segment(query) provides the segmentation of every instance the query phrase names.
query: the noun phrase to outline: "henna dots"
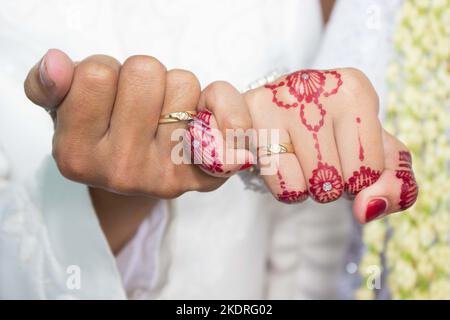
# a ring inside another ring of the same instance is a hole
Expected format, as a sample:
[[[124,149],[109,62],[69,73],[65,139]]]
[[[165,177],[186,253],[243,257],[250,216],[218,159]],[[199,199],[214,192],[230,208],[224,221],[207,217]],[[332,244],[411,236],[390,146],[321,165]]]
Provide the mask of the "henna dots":
[[[302,191],[288,190],[288,189],[284,180],[279,170],[277,171],[277,175],[279,182],[279,184],[282,192],[277,194],[277,199],[281,202],[288,203],[286,204],[291,204],[295,203],[302,202],[308,198],[308,192],[306,191]]]

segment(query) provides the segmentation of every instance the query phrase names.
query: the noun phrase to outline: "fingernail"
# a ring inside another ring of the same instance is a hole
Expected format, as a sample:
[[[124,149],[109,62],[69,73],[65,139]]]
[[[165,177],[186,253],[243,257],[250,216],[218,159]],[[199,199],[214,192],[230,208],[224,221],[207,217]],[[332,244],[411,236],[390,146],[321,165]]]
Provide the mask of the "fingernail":
[[[50,78],[47,67],[47,54],[45,54],[41,61],[39,68],[39,74],[41,82],[45,87],[51,87],[55,84],[53,80]]]
[[[367,206],[366,211],[366,222],[368,222],[378,218],[385,213],[387,206],[387,202],[386,200],[381,198],[377,198],[370,201]]]
[[[215,136],[211,133],[210,121],[211,113],[207,112],[200,112],[188,125],[188,141],[190,141],[191,151],[191,155],[193,159],[193,163],[209,173],[215,175],[222,175],[224,172],[222,163],[219,157],[216,140]]]
[[[239,170],[241,171],[246,170],[252,167],[254,165],[252,164],[253,163],[247,162],[241,166]]]

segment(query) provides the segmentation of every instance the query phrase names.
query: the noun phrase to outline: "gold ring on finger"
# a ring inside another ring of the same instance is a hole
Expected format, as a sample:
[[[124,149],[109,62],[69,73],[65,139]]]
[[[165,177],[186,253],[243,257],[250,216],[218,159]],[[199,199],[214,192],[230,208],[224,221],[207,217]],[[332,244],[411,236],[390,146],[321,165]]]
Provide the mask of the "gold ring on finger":
[[[197,113],[197,111],[176,111],[178,112],[173,112],[161,115],[158,123],[161,124],[176,123],[176,122],[193,120],[193,119]]]

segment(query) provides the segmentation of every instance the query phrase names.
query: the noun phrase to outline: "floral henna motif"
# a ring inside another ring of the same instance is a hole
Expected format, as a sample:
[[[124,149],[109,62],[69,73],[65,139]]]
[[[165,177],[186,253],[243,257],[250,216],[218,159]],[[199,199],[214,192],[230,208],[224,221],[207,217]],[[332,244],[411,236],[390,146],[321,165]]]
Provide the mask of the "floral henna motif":
[[[337,71],[302,70],[298,71],[288,75],[285,79],[277,84],[270,85],[270,84],[265,87],[272,90],[274,103],[281,107],[288,108],[297,107],[298,103],[290,104],[278,99],[277,95],[279,92],[278,88],[286,86],[289,90],[290,94],[295,97],[298,102],[302,102],[303,100],[307,103],[316,102],[322,94],[325,97],[335,94],[343,83],[341,76]],[[329,91],[325,93],[325,86],[330,77],[336,82],[335,86]]]
[[[219,173],[223,173],[223,165],[219,158],[217,151],[217,146],[214,135],[211,132],[210,122],[211,112],[205,111],[197,114],[193,121],[188,124],[188,142],[190,142],[191,149],[191,153],[194,163],[199,165],[203,169],[214,174]]]
[[[299,102],[304,100],[308,103],[319,98],[320,94],[324,91],[325,82],[326,78],[323,72],[313,70],[301,70],[291,74],[286,77],[287,82],[287,86],[290,94],[296,97]]]
[[[412,206],[416,200],[418,195],[418,188],[412,169],[412,161],[411,154],[406,151],[399,151],[399,167],[404,168],[396,171],[396,177],[402,180],[402,182],[399,205],[402,210],[406,209]]]
[[[352,177],[350,177],[348,181],[345,185],[345,190],[349,195],[354,196],[362,190],[376,182],[379,178],[381,174],[380,171],[373,170],[369,167],[361,166],[359,171],[354,171]]]
[[[317,156],[318,162],[318,166],[313,172],[310,182],[310,192],[315,200],[321,202],[329,202],[335,200],[340,197],[343,191],[344,187],[342,179],[335,167],[322,162],[322,157],[318,135],[325,122],[326,111],[321,101],[322,98],[326,98],[337,93],[343,82],[341,78],[341,74],[336,71],[301,70],[285,76],[285,79],[276,84],[271,84],[264,86],[271,90],[273,95],[272,102],[278,106],[286,109],[300,107],[300,120],[303,125],[312,135]],[[290,95],[295,98],[295,102],[289,102],[279,98],[280,91],[283,87],[287,87]],[[316,111],[317,116],[315,122],[309,114]],[[331,89],[326,91],[327,84]]]
[[[344,187],[343,183],[342,178],[339,174],[336,168],[325,163],[319,162],[317,168],[313,172],[312,176],[309,180],[310,186],[310,192],[313,198],[317,201],[323,203],[330,202],[335,200],[339,198],[342,194]]]
[[[281,189],[281,193],[277,193],[277,199],[282,202],[290,204],[294,203],[301,202],[307,199],[308,195],[308,191],[291,191],[287,190],[286,184],[279,170],[278,169],[277,174],[277,175]]]

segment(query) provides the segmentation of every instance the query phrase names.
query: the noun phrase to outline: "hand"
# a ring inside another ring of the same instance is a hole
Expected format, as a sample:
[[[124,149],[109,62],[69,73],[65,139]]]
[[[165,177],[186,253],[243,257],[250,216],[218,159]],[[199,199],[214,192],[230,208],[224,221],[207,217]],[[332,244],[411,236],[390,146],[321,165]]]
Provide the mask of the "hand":
[[[188,164],[175,165],[171,158],[172,149],[176,142],[171,142],[171,133],[178,128],[186,128],[186,122],[157,125],[161,114],[177,111],[196,110],[200,94],[200,84],[192,73],[182,70],[167,70],[157,59],[147,56],[136,56],[128,58],[122,65],[112,57],[101,55],[91,56],[76,64],[63,51],[49,50],[42,60],[31,69],[25,82],[25,92],[29,99],[38,105],[52,110],[55,115],[55,129],[53,141],[53,154],[61,174],[69,179],[91,186],[90,191],[93,203],[112,248],[115,252],[131,237],[141,221],[152,209],[156,198],[174,198],[189,190],[204,191],[215,190],[227,180],[206,175],[195,166]],[[235,116],[239,118],[239,126],[251,126],[250,117],[246,108],[233,115],[222,114],[217,118],[222,129],[233,128]],[[231,171],[240,169],[235,166],[227,169]]]
[[[262,176],[273,196],[282,202],[291,203],[304,201],[309,196],[321,203],[337,200],[344,192],[350,197],[354,199],[353,211],[358,222],[364,223],[387,214],[406,209],[414,203],[418,192],[411,165],[411,157],[406,147],[399,141],[383,130],[378,119],[378,98],[368,79],[360,72],[354,69],[342,69],[329,71],[317,71],[309,70],[301,71],[285,76],[270,84],[246,93],[245,97],[255,129],[279,129],[279,141],[269,141],[269,143],[292,144],[295,152],[260,157],[260,166],[263,158],[273,158],[276,162],[276,170],[273,174]],[[206,108],[218,110],[217,106],[205,104]],[[222,89],[216,86],[214,95],[218,95]],[[246,104],[241,104],[241,108],[245,108]],[[263,147],[260,140],[258,147]]]
[[[50,50],[42,61],[31,70],[25,82],[25,91],[30,100],[41,106],[56,110],[55,132],[53,142],[53,155],[62,174],[69,179],[95,187],[121,194],[154,196],[160,198],[174,198],[189,190],[208,191],[218,188],[226,180],[206,175],[194,166],[186,164],[175,165],[171,159],[172,148],[177,142],[171,142],[171,135],[174,129],[187,127],[185,122],[158,125],[159,115],[177,111],[196,110],[200,94],[200,86],[198,80],[192,73],[182,70],[172,70],[167,72],[164,66],[156,59],[148,56],[136,56],[128,58],[122,65],[112,57],[100,55],[90,56],[76,65],[63,53],[56,50]],[[219,120],[222,128],[233,128],[236,115],[241,119],[249,118],[248,111],[242,109],[238,115],[221,114]],[[239,122],[240,126],[250,125],[249,119],[247,123]]]

